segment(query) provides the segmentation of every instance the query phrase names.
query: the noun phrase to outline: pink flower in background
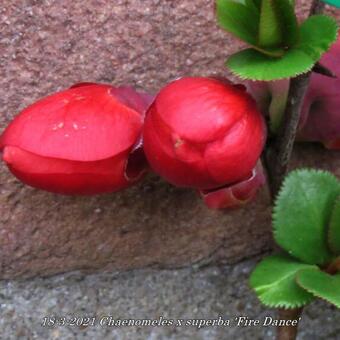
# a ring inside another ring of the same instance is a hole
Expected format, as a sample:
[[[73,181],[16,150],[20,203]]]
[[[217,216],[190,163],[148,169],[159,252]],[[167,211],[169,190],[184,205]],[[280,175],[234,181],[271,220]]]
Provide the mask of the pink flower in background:
[[[300,125],[300,130],[298,136],[298,140],[307,141],[319,141],[323,143],[325,147],[332,149],[336,149],[340,150],[340,36],[336,43],[332,45],[331,49],[321,58],[320,63],[331,70],[338,78],[331,78],[317,73],[313,73],[311,78],[302,109],[302,115]]]

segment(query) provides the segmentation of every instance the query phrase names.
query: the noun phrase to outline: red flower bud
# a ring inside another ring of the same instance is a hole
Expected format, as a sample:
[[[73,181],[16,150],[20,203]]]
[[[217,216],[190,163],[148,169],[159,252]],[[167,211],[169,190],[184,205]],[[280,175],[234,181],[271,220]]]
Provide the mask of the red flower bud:
[[[115,88],[109,85],[84,83],[77,85],[64,91],[56,93],[41,100],[23,110],[10,124],[0,138],[0,149],[3,153],[3,158],[14,175],[23,182],[34,187],[58,193],[69,194],[93,194],[116,191],[125,188],[138,180],[144,172],[145,167],[139,146],[143,121],[143,114],[150,102],[150,97],[138,93],[129,87]]]
[[[144,129],[144,150],[151,167],[160,175],[173,184],[184,187],[191,187],[199,189],[211,189],[238,182],[247,179],[251,174],[257,162],[263,147],[266,135],[264,122],[262,116],[256,107],[256,103],[245,91],[242,87],[236,86],[210,78],[183,78],[171,83],[162,89],[147,112]]]

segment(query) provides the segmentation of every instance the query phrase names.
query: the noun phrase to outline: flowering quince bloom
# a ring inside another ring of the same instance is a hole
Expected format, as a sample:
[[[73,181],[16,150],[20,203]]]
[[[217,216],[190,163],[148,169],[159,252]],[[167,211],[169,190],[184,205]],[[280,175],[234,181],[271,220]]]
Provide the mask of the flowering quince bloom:
[[[141,136],[144,114],[151,101],[150,96],[138,93],[132,87],[114,87],[102,84],[83,83],[44,98],[25,109],[15,117],[0,138],[0,149],[3,153],[3,158],[12,173],[23,182],[34,187],[57,193],[68,194],[95,194],[120,190],[134,183],[140,179],[146,168],[141,149]]]
[[[258,187],[263,184],[263,176],[259,168],[255,168],[264,145],[266,135],[263,117],[256,107],[256,102],[245,92],[245,88],[211,78],[194,77],[179,79],[169,84],[161,90],[147,112],[144,127],[144,151],[151,167],[160,175],[173,184],[182,187],[191,187],[199,190],[207,205],[212,208],[221,208],[237,206],[253,197]],[[238,185],[244,181],[249,183],[241,189]]]

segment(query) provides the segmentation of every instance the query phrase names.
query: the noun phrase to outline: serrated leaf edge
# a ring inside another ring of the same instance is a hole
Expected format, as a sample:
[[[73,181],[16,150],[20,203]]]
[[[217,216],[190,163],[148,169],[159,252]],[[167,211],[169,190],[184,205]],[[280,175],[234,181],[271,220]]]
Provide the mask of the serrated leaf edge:
[[[275,241],[276,239],[277,232],[275,226],[275,221],[277,221],[277,216],[279,208],[279,204],[278,203],[281,198],[286,187],[290,177],[294,175],[296,173],[310,173],[319,174],[329,177],[327,178],[332,178],[333,181],[334,179],[334,184],[339,186],[339,181],[336,176],[331,173],[328,171],[320,169],[299,168],[292,171],[286,176],[282,184],[273,206],[272,216],[273,224],[273,233]],[[296,258],[295,256],[292,257]]]
[[[270,308],[279,308],[290,309],[299,308],[304,306],[308,304],[314,300],[314,296],[311,296],[305,300],[300,303],[289,303],[285,302],[277,303],[272,303],[267,300],[263,295],[264,294],[259,294],[258,290],[260,290],[252,286],[249,281],[249,286],[255,293],[255,294],[262,304]],[[306,268],[298,270],[295,274],[295,278],[294,276],[295,281],[298,274],[298,273]],[[306,264],[306,265],[314,268],[318,268],[317,266],[313,265]],[[270,286],[272,285],[262,285],[261,288]],[[257,265],[261,263],[264,260],[268,258],[269,257],[265,257],[261,262],[257,264]],[[299,285],[299,287],[307,291],[306,289],[301,287],[301,285]],[[280,282],[281,281],[287,277],[286,275]],[[255,267],[254,271],[257,268]]]
[[[300,27],[306,22],[310,19],[312,19],[312,20],[316,17],[322,17],[326,18],[329,22],[333,24],[333,28],[335,29],[335,33],[333,39],[333,41],[328,44],[328,49],[322,53],[322,54],[327,52],[329,48],[333,45],[336,40],[338,36],[339,27],[337,22],[332,16],[325,14],[317,14],[309,17],[301,23]]]
[[[234,70],[228,65],[228,61],[230,57],[237,53],[234,53],[226,60],[225,64],[234,76],[237,76],[239,79],[244,80],[263,81],[271,81],[287,79],[293,78],[306,73],[312,70],[314,66],[314,63],[302,71],[300,72],[295,72],[288,76],[282,77],[267,78],[263,77],[249,77],[241,74]],[[257,49],[253,48],[253,49],[258,51]]]
[[[271,78],[261,77],[249,77],[241,74],[231,68],[228,64],[229,59],[236,54],[242,51],[243,50],[241,50],[229,56],[225,63],[226,67],[230,70],[232,74],[236,76],[242,80],[267,81],[271,81],[278,80],[287,79],[301,75],[306,73],[312,70],[315,64],[318,60],[317,60],[307,67],[303,69],[299,72],[295,72],[288,76]],[[333,23],[333,27],[335,30],[335,34],[333,39],[328,45],[326,50],[321,53],[319,59],[320,59],[323,54],[327,52],[334,43],[336,40],[338,36],[338,25],[335,19],[331,17],[328,15],[321,14],[319,15],[315,15],[310,17],[305,20],[302,24],[309,19],[317,16],[320,17],[324,17],[328,19],[330,23],[332,22]],[[254,49],[254,50],[266,55],[266,53],[261,52],[261,48],[257,48],[256,46],[251,46],[250,44],[250,48]],[[293,48],[298,48],[298,44],[292,47]]]
[[[226,65],[231,72],[231,73],[239,78],[239,79],[244,80],[263,81],[271,81],[287,79],[301,75],[311,71],[314,66],[314,63],[306,68],[300,72],[295,72],[289,75],[290,76],[278,77],[271,78],[263,77],[249,77],[241,74],[231,68],[228,64],[229,59],[236,54],[244,50],[241,50],[229,56],[225,63],[225,67]],[[252,47],[255,51],[259,51],[259,50]]]
[[[267,301],[263,297],[256,294],[257,298],[259,299],[262,304],[270,308],[275,308],[292,309],[299,308],[305,306],[310,303],[315,299],[314,294],[312,294],[313,296],[300,303],[296,303],[296,304],[281,302],[283,303],[271,303]],[[309,293],[306,289],[302,288],[305,290]],[[301,288],[301,285],[298,286]]]
[[[305,288],[301,283],[300,281],[299,283],[298,272],[296,278],[296,283],[302,288],[314,296],[314,297],[319,298],[335,306],[340,309],[340,304],[335,303],[326,298],[319,295],[309,289]]]

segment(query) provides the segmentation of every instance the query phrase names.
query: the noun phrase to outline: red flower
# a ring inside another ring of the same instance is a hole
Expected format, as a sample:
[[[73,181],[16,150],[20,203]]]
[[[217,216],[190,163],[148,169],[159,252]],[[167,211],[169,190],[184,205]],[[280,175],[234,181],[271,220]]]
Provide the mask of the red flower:
[[[178,186],[209,190],[236,183],[248,179],[260,156],[266,136],[264,122],[262,116],[256,107],[255,101],[239,86],[208,78],[183,78],[171,83],[162,89],[147,112],[144,129],[144,150],[151,167],[160,175],[173,184]]]
[[[115,88],[109,85],[84,83],[47,97],[24,109],[10,124],[0,138],[0,148],[3,152],[3,158],[14,175],[25,183],[34,187],[58,193],[69,194],[93,194],[116,191],[125,188],[138,180],[144,172],[145,168],[141,151],[139,147],[144,113],[150,101],[148,96],[140,94],[128,87]]]

